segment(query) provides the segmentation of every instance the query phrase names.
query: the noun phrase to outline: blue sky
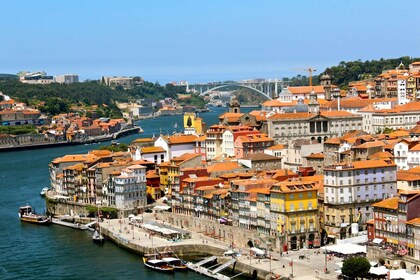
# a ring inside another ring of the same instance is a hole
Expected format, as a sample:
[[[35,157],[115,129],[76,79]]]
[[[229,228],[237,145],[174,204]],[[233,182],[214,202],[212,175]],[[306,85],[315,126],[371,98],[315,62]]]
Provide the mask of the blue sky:
[[[104,0],[68,1],[0,1],[0,73],[16,73],[21,70],[43,70],[52,75],[76,72],[83,79],[98,79],[103,75],[139,75],[150,81],[166,82],[184,80],[199,82],[256,78],[278,78],[306,73],[293,70],[299,68],[313,67],[321,71],[340,62],[358,59],[365,60],[405,56],[420,57],[420,45],[420,1],[392,1],[382,0],[338,1],[328,0],[322,1],[240,0],[166,0],[108,1]]]

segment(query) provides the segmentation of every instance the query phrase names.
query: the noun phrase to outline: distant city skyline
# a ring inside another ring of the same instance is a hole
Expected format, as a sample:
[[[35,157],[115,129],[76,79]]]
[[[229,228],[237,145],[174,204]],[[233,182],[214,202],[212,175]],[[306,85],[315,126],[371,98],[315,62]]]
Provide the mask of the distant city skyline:
[[[82,81],[88,79],[98,79],[102,76],[141,76],[147,81],[164,83],[175,81],[203,82],[260,78],[273,79],[308,74],[294,69],[312,67],[318,70],[315,74],[342,61],[396,58],[403,56],[419,57],[420,39],[415,28],[420,22],[417,12],[420,7],[419,1],[362,1],[277,1],[273,0],[259,1],[244,0],[220,1],[167,0],[141,1],[73,1],[65,2],[46,0],[41,3],[29,1],[5,1],[1,3],[0,27],[2,31],[0,49],[0,73],[14,74],[22,70],[45,71],[50,75],[77,73]]]

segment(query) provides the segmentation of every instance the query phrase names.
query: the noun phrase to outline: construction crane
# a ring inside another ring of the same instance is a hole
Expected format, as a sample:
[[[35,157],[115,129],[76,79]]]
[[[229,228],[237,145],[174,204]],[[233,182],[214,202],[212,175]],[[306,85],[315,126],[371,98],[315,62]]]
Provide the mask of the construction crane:
[[[312,89],[313,89],[312,84],[312,73],[316,71],[316,69],[310,67],[308,68],[302,68],[294,69],[292,70],[301,71],[305,71],[309,73],[309,85],[311,88]]]

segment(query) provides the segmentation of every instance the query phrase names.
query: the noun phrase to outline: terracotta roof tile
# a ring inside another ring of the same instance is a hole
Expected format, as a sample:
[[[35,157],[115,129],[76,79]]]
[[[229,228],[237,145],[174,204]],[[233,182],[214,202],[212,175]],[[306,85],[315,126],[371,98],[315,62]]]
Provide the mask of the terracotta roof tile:
[[[397,197],[393,197],[391,198],[385,199],[379,202],[373,204],[372,206],[374,207],[383,208],[392,209],[396,209],[398,208],[398,204],[399,198]]]
[[[322,153],[312,153],[311,155],[305,156],[305,158],[310,159],[324,159],[324,154]]]
[[[166,151],[161,147],[144,147],[142,148],[141,149],[141,154],[160,153],[166,153]]]

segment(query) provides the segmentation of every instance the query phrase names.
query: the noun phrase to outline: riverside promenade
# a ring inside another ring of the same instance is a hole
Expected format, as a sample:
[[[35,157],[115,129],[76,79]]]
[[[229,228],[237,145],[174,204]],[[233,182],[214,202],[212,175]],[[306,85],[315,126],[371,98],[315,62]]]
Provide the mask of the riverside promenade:
[[[171,250],[181,257],[188,259],[197,259],[206,255],[213,255],[218,257],[218,263],[226,262],[230,257],[223,257],[223,252],[230,250],[229,244],[196,232],[191,232],[191,238],[175,242],[151,234],[146,230],[137,226],[130,225],[128,217],[123,219],[105,220],[100,223],[102,233],[118,245],[126,249],[140,254],[151,253],[166,250]],[[317,254],[318,249],[312,249],[296,251],[290,251],[282,256],[275,252],[272,255],[272,260],[249,258],[250,248],[239,248],[235,247],[235,251],[241,251],[242,255],[237,257],[237,262],[233,274],[244,273],[249,275],[253,275],[260,279],[268,279],[271,267],[272,275],[280,277],[289,277],[293,274],[293,279],[323,279],[328,280],[337,279],[337,274],[333,271],[339,269],[335,263],[341,262],[341,259],[335,257],[327,262],[328,274],[324,273],[325,263],[325,256],[322,254]],[[169,224],[157,219],[155,215],[151,213],[145,213],[143,216],[144,223],[153,222],[163,225]],[[307,257],[304,259],[298,258],[303,254]]]

